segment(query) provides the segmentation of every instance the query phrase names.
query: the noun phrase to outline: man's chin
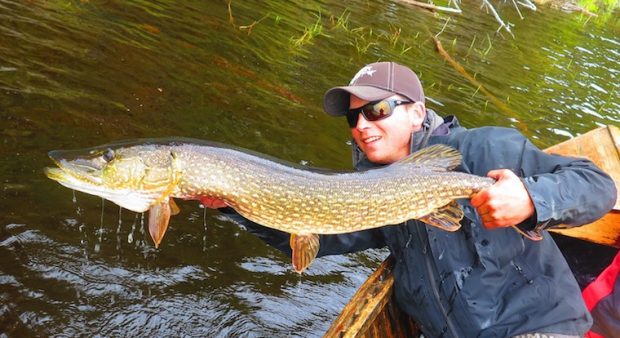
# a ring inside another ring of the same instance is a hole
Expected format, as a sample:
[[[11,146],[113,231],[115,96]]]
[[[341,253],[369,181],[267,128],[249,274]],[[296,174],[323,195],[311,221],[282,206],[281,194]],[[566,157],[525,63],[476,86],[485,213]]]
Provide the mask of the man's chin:
[[[370,152],[365,152],[366,155],[369,160],[374,163],[379,164],[389,164],[390,160],[383,154],[381,154],[377,152],[369,151]]]

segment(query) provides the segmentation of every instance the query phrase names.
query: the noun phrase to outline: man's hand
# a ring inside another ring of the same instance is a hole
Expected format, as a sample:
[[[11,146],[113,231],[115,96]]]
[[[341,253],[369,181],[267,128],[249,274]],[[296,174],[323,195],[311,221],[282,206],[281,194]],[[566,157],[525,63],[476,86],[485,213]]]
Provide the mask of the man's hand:
[[[228,206],[225,201],[218,199],[208,197],[204,197],[200,199],[201,202],[205,207],[214,209],[227,207]]]
[[[523,183],[511,170],[505,169],[491,170],[486,176],[496,179],[498,181],[490,187],[475,194],[471,199],[471,203],[477,210],[485,227],[491,229],[516,225],[532,216],[535,210],[533,203]]]

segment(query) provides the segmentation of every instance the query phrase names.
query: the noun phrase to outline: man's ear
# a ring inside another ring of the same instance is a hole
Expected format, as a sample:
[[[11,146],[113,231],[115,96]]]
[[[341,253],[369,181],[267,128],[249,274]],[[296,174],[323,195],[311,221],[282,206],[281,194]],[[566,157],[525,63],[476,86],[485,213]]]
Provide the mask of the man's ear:
[[[415,102],[415,103],[407,105],[407,110],[409,117],[411,123],[414,130],[419,130],[424,122],[426,115],[426,109],[424,103],[420,102]]]

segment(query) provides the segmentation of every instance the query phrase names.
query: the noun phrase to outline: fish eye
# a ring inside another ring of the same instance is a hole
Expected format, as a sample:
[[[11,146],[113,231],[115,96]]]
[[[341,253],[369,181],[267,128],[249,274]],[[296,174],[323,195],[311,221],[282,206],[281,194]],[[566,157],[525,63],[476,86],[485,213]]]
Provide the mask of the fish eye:
[[[107,149],[102,155],[102,157],[105,162],[109,162],[113,160],[114,158],[114,151],[111,149]]]

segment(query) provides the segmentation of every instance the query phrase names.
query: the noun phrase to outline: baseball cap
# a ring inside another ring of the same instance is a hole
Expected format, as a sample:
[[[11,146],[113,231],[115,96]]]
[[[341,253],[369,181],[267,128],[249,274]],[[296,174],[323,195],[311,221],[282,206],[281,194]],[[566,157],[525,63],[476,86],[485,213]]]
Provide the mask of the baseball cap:
[[[349,102],[351,94],[368,101],[377,101],[398,94],[403,96],[415,102],[424,102],[425,99],[422,86],[416,74],[409,68],[394,62],[379,62],[366,65],[357,72],[350,82],[349,86],[336,87],[329,89],[324,96],[324,109],[329,115],[336,116],[346,115],[349,109]]]

